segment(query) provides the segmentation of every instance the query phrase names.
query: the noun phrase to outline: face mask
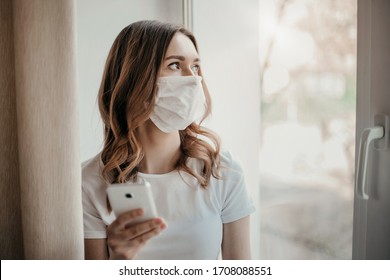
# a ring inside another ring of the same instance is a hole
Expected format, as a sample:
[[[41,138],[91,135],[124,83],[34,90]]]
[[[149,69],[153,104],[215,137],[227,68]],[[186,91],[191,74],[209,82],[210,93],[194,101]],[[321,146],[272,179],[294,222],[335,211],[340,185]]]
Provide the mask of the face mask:
[[[158,91],[155,106],[150,118],[155,125],[163,132],[168,133],[184,129],[192,123],[200,119],[204,115],[205,109],[205,98],[201,82],[202,78],[199,76],[171,76],[167,77],[160,77],[157,83]]]

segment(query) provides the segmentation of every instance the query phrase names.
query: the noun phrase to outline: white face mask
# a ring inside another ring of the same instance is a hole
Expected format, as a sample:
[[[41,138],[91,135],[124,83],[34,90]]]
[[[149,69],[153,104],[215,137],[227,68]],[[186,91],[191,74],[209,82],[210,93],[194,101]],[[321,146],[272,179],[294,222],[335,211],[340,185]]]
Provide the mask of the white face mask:
[[[150,118],[155,125],[163,132],[168,133],[184,129],[194,122],[200,119],[204,114],[205,110],[205,98],[201,81],[203,79],[199,76],[171,76],[167,77],[160,77],[157,83],[158,89],[155,106]]]

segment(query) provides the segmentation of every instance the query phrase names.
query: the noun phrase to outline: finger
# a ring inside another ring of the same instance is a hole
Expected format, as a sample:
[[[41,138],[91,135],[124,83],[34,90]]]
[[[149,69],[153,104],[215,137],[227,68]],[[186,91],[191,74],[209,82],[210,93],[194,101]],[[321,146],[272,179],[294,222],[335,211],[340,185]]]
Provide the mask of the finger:
[[[124,230],[108,234],[108,243],[111,248],[116,248],[125,246],[126,247],[134,246],[139,243],[138,241],[129,243],[129,241],[133,240],[141,236],[146,233],[156,230],[162,230],[165,225],[162,225],[162,221],[160,218],[156,218],[130,227]]]
[[[125,231],[115,234],[109,236],[107,241],[110,248],[115,251],[118,248],[129,248],[134,249],[139,246],[147,242],[146,241],[158,234],[166,228],[167,228],[167,224],[161,218],[155,218],[160,220],[160,222],[156,221],[155,222],[156,225],[152,227],[144,232],[136,236],[129,240],[129,229],[126,230],[127,234]],[[143,223],[147,225],[147,222]]]
[[[145,245],[147,241],[156,236],[159,235],[162,230],[161,227],[157,227],[153,229],[138,236],[130,240],[129,239],[128,246],[130,247],[134,247],[138,246]]]
[[[124,240],[115,240],[111,242],[110,241],[109,247],[113,253],[113,255],[117,255],[120,257],[117,259],[132,259],[137,253],[152,236],[148,235],[143,238],[141,238],[142,242],[134,241],[135,240],[124,242]]]
[[[133,209],[135,210],[131,210],[120,215],[116,218],[114,222],[113,222],[108,226],[107,230],[111,232],[115,232],[121,230],[132,220],[143,215],[143,210],[141,209]]]
[[[164,230],[167,226],[167,225],[162,218],[155,218],[139,224],[131,226],[131,227],[124,229],[126,230],[108,232],[108,239],[110,242],[110,244],[114,245],[119,246],[127,244],[128,241],[137,237],[149,231],[153,230],[157,228],[160,228],[160,230]]]
[[[125,229],[122,233],[123,233],[123,238],[127,240],[129,240],[141,235],[156,228],[160,228],[163,223],[162,219],[158,218],[156,218],[138,224]]]

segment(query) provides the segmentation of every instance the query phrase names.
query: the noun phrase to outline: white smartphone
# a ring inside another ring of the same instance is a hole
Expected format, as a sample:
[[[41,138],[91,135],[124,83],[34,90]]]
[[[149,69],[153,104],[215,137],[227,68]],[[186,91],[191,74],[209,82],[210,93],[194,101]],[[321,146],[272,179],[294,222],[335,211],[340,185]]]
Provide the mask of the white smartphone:
[[[147,220],[152,219],[157,217],[157,213],[156,208],[153,197],[150,183],[146,182],[140,183],[112,184],[107,188],[107,193],[110,204],[114,212],[117,217],[121,214],[125,212],[139,208],[142,208],[144,212],[143,216],[135,218],[129,225],[136,224]]]

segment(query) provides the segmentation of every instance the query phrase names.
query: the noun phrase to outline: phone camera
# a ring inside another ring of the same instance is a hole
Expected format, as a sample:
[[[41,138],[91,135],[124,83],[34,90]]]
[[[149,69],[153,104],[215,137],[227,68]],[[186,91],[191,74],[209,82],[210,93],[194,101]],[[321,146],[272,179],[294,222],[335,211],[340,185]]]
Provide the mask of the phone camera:
[[[130,193],[127,193],[125,194],[126,198],[131,198],[134,196]]]

